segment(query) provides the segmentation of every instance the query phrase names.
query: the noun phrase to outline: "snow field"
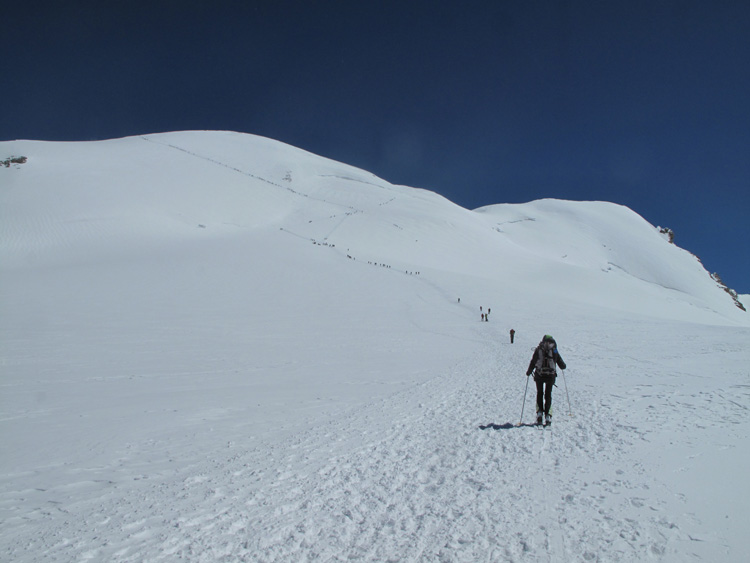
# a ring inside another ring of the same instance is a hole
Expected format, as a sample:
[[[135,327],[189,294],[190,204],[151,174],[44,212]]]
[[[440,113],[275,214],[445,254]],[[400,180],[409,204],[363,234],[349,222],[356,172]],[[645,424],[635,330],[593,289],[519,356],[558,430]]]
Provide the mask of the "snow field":
[[[653,354],[637,359],[629,354],[662,351],[661,342],[637,348],[592,344],[589,333],[564,356],[570,367],[566,375],[573,416],[569,416],[563,384],[556,389],[553,428],[517,427],[531,346],[524,334],[512,347],[487,323],[476,326],[486,344],[485,350],[455,363],[429,380],[326,419],[277,441],[202,441],[198,449],[178,441],[163,444],[165,459],[122,458],[120,466],[79,472],[79,480],[48,490],[29,490],[3,494],[5,510],[26,512],[21,517],[5,519],[7,554],[15,560],[224,561],[244,560],[269,561],[295,560],[528,561],[742,560],[748,549],[741,526],[744,508],[733,494],[747,439],[746,388],[731,379],[705,376],[718,356],[709,351],[721,343],[730,356],[743,356],[743,339],[726,330],[707,339],[686,328],[664,340],[676,348],[687,338],[691,343],[690,365],[674,370],[674,357]],[[601,375],[592,359],[602,351],[615,357],[611,376]],[[524,423],[532,422],[534,393],[528,390]],[[617,331],[610,336],[625,344],[630,330]],[[650,369],[637,374],[625,360]],[[701,488],[711,482],[708,504]],[[655,325],[650,333],[677,327]]]
[[[747,561],[750,549],[744,530],[750,377],[747,319],[689,254],[668,244],[635,213],[613,204],[548,201],[467,211],[427,191],[393,186],[369,174],[265,139],[232,133],[187,132],[95,143],[8,143],[10,152],[28,155],[28,162],[0,173],[0,559],[11,561],[610,561]],[[520,427],[526,368],[534,347],[545,333],[554,334],[570,370],[557,383],[552,429],[533,428],[534,383],[530,383]],[[492,308],[489,322],[480,322],[479,307]],[[515,345],[508,344],[511,326],[517,330]]]

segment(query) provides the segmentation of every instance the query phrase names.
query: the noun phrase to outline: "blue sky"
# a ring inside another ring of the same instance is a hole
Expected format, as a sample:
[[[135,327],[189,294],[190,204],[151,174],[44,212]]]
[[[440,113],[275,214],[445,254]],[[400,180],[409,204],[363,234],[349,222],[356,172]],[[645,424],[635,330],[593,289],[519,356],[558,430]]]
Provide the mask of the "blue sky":
[[[71,2],[26,2],[6,14],[0,41],[5,63],[0,79],[0,139],[91,140],[187,129],[233,130],[267,136],[368,170],[389,181],[434,190],[466,208],[549,197],[576,200],[606,200],[627,205],[654,224],[673,228],[677,244],[701,257],[705,267],[741,293],[750,293],[748,256],[750,197],[750,2],[716,0],[439,2],[224,1]]]

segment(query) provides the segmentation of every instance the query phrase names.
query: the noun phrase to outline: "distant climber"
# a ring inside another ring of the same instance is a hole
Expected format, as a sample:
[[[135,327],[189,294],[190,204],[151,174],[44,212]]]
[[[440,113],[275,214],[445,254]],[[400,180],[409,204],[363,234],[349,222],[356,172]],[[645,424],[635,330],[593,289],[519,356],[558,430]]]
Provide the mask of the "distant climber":
[[[510,340],[511,344],[514,343],[514,339],[515,331],[514,329],[510,329]]]

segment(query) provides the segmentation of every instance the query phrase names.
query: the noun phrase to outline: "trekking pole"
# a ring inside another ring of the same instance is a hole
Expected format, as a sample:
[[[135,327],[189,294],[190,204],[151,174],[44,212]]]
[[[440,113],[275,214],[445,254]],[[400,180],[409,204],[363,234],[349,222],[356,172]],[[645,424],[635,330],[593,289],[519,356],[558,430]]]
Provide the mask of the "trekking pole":
[[[565,371],[563,368],[562,373],[565,386],[566,394],[569,407],[569,416],[573,416],[570,404],[570,402],[567,385],[565,375]]]
[[[521,418],[518,425],[519,426],[522,424],[523,414],[525,406],[525,402],[528,386],[529,380],[529,376],[527,376],[527,381],[525,389],[523,402],[522,407]]]

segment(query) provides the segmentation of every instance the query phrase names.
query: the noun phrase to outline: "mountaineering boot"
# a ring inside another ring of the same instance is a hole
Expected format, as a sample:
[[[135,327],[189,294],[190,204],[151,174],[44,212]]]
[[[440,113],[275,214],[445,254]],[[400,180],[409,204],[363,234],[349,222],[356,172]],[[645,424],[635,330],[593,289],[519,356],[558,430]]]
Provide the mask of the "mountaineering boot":
[[[541,425],[543,422],[543,413],[541,412],[537,412],[537,416],[536,423],[537,425]]]
[[[545,426],[547,426],[551,425],[552,419],[551,415],[549,414],[547,414],[545,418]]]

